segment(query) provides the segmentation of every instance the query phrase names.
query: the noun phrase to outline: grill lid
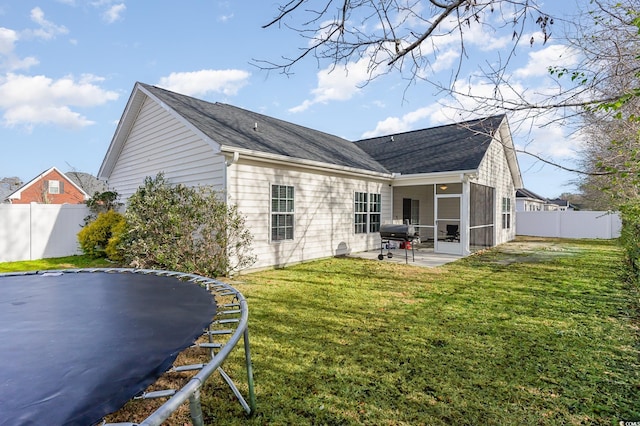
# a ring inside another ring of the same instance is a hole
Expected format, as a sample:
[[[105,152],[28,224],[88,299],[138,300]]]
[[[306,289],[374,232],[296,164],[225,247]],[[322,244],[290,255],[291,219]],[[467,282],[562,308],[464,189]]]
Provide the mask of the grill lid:
[[[380,234],[381,238],[386,239],[391,239],[407,241],[415,239],[416,234],[415,229],[413,225],[405,224],[381,224],[380,229]]]

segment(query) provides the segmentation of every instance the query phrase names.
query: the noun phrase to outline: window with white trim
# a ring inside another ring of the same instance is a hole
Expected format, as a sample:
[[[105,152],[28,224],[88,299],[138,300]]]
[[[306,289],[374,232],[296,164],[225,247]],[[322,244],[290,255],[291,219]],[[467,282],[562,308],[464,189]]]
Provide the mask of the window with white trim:
[[[294,187],[285,185],[271,185],[271,241],[293,240],[294,236]]]
[[[62,182],[58,180],[48,180],[47,183],[47,192],[50,194],[61,194],[62,192]]]
[[[369,196],[369,233],[380,232],[381,214],[381,194],[370,193]]]
[[[370,233],[379,232],[381,220],[381,194],[377,193],[355,192],[354,197],[354,230],[356,234],[365,233]]]
[[[507,197],[503,197],[502,200],[502,229],[510,229],[511,227],[511,199]]]
[[[355,217],[354,215],[355,233],[357,234],[362,233],[366,233],[367,229],[367,221],[368,199],[368,194],[361,192],[356,192],[354,198],[354,207]]]

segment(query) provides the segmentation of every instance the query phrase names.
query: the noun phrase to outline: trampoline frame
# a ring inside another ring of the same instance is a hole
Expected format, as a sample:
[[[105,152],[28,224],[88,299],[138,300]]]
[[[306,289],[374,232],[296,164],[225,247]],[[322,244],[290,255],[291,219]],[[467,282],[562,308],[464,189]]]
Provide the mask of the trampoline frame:
[[[2,273],[0,276],[15,276],[39,274],[107,273],[124,273],[154,275],[174,278],[195,283],[203,287],[211,293],[217,306],[217,311],[208,328],[203,331],[208,337],[208,343],[198,345],[209,350],[210,359],[208,363],[185,366],[173,366],[167,371],[179,371],[200,370],[179,390],[167,390],[144,393],[135,399],[170,398],[140,423],[103,423],[103,426],[159,426],[181,406],[188,401],[191,419],[194,426],[204,426],[204,422],[200,396],[201,389],[205,382],[214,372],[218,372],[232,391],[247,414],[254,414],[256,407],[256,402],[248,330],[248,306],[245,298],[238,290],[225,283],[198,275],[162,270],[123,268],[84,268],[80,269],[54,270],[8,273]],[[230,376],[220,367],[241,339],[243,340],[245,364],[247,376],[248,403]],[[214,342],[214,336],[229,336],[225,343]],[[220,300],[231,299],[231,303],[220,304]],[[233,328],[225,330],[216,330],[221,326]]]

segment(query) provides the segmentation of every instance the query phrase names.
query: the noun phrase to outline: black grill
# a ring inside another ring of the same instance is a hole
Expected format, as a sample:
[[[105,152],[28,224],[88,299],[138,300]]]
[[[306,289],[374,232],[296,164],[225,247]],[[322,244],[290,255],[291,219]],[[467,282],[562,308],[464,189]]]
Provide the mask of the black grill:
[[[414,226],[407,224],[381,224],[380,229],[380,235],[383,240],[404,241],[404,242],[411,241],[417,238],[416,233]]]
[[[415,260],[414,248],[412,242],[418,238],[416,231],[414,226],[407,223],[403,224],[381,224],[380,229],[381,245],[378,257],[379,261],[384,259],[383,249],[386,241],[387,245],[389,241],[401,241],[405,244],[402,245],[405,251],[405,260],[408,264],[408,247],[410,244],[413,260]],[[392,252],[389,250],[386,256],[391,259],[393,256]]]

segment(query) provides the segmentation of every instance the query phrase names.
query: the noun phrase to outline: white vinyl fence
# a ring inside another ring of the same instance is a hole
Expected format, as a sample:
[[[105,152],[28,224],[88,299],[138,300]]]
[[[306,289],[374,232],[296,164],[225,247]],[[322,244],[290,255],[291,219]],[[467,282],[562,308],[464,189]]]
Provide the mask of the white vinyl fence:
[[[516,234],[520,235],[545,237],[611,239],[620,237],[621,221],[619,214],[615,212],[597,211],[537,211],[535,212],[516,212]]]
[[[28,205],[22,205],[0,204],[0,262],[28,260],[74,255],[81,253],[76,236],[85,222],[83,220],[90,212],[86,205],[73,205],[65,204],[61,205],[41,204],[32,203]]]

